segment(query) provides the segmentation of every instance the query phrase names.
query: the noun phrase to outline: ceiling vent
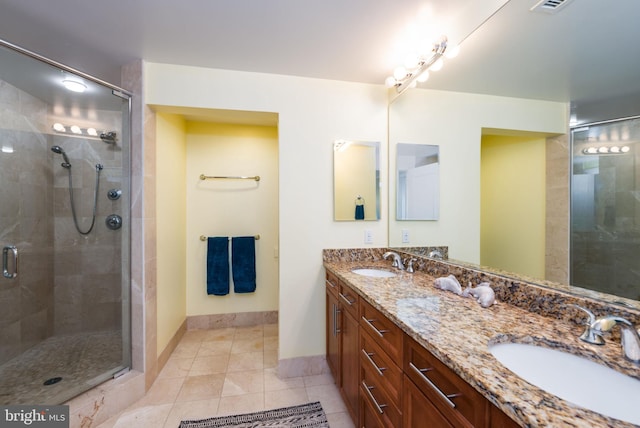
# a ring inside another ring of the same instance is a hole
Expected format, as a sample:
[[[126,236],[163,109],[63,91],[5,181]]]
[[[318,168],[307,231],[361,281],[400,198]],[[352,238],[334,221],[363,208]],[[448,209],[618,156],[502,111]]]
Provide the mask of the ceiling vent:
[[[552,13],[550,14],[556,13],[563,8],[566,4],[570,3],[570,0],[541,0],[529,10],[536,12]]]

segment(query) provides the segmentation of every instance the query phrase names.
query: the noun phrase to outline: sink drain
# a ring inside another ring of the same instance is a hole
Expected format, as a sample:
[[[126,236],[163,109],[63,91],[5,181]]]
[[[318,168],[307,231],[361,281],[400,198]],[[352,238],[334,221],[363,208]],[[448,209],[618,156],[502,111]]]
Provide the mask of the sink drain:
[[[62,379],[62,377],[55,377],[48,379],[42,384],[46,386],[53,385],[61,381]]]

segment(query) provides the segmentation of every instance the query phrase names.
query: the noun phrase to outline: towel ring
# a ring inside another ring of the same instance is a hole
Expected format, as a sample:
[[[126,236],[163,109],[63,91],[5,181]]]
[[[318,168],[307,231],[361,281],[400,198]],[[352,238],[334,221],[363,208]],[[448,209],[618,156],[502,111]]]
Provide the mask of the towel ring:
[[[362,196],[358,195],[355,200],[355,205],[363,205],[365,204],[365,200]]]

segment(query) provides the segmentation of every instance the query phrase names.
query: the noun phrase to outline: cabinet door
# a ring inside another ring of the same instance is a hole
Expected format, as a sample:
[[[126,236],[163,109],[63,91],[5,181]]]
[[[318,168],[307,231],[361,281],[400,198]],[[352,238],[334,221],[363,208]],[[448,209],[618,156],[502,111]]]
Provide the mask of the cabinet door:
[[[359,385],[359,364],[360,360],[359,353],[359,339],[358,335],[359,329],[359,323],[348,312],[342,312],[342,327],[341,331],[342,337],[342,357],[341,361],[342,389],[346,400],[346,404],[354,422],[358,425],[357,419],[358,411]]]
[[[422,428],[426,427],[433,428],[455,428],[437,409],[434,405],[413,383],[409,378],[405,376],[403,384],[403,398],[404,402],[403,413],[403,428]]]
[[[339,304],[336,296],[327,289],[326,294],[326,354],[327,362],[335,381],[336,385],[341,386],[340,365],[340,353],[341,349],[340,342],[340,313]]]

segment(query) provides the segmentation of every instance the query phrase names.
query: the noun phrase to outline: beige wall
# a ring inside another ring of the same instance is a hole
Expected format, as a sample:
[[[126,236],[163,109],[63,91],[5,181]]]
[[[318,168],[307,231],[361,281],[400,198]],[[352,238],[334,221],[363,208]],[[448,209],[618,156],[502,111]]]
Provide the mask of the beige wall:
[[[157,250],[157,309],[158,313],[157,330],[157,354],[162,352],[186,318],[186,267],[187,263],[186,236],[187,207],[186,202],[186,121],[179,115],[159,113],[156,118],[156,169],[162,172],[156,176]]]
[[[278,310],[278,132],[277,127],[188,122],[187,127],[186,191],[187,195],[186,252],[187,256],[186,291],[188,316],[201,315],[269,311]],[[256,241],[256,292],[235,294],[231,282],[229,295],[223,296],[206,295],[206,271],[207,243],[198,239],[202,236],[246,236],[259,235],[260,239]],[[200,173],[210,176],[260,176],[260,181],[246,180],[199,180]]]
[[[440,147],[440,219],[436,221],[395,221],[395,213],[390,214],[389,231],[389,242],[391,246],[407,246],[401,242],[402,230],[408,228],[412,245],[448,245],[450,258],[480,264],[480,161],[481,139],[483,129],[514,130],[555,134],[565,133],[568,121],[566,105],[562,103],[501,97],[485,95],[426,90],[413,90],[407,92],[390,106],[389,127],[389,170],[395,172],[396,143],[409,143],[434,144]],[[392,207],[395,202],[395,175],[389,174],[389,195]]]
[[[545,279],[545,177],[546,173],[545,158],[546,139],[542,137],[527,137],[484,135],[482,139],[481,158],[481,241],[480,264],[541,279]]]

